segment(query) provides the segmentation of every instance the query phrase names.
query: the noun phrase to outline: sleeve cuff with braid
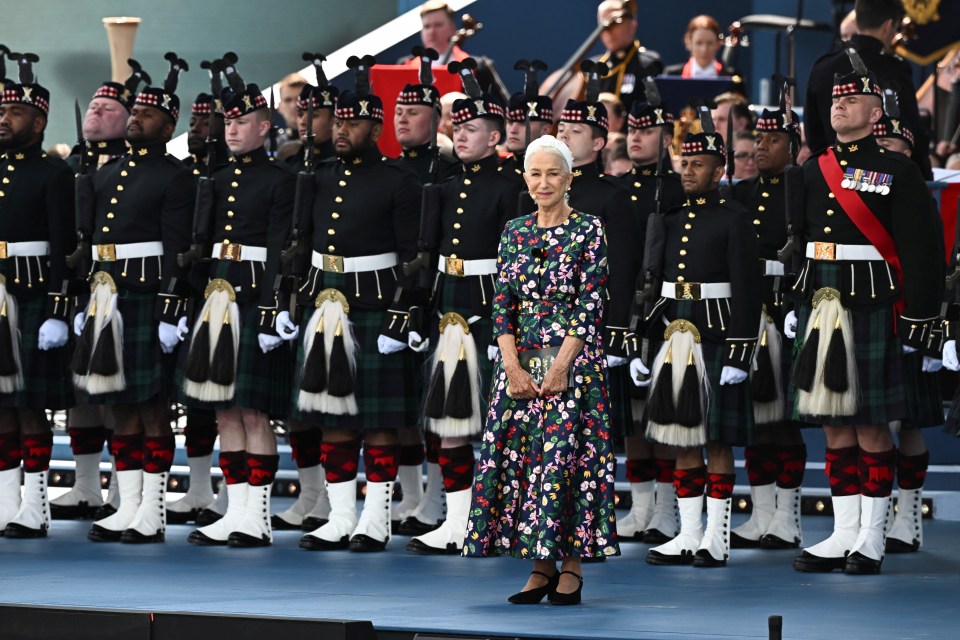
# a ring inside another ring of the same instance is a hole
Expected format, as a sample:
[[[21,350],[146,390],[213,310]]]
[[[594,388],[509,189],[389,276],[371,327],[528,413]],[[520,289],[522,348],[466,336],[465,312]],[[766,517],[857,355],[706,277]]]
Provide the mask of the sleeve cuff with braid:
[[[903,345],[912,347],[917,350],[925,350],[927,342],[932,331],[940,326],[940,319],[936,317],[917,319],[900,316],[897,321],[897,332]]]
[[[69,296],[62,292],[49,292],[46,299],[45,312],[46,317],[68,321],[70,317],[73,306],[73,297]]]
[[[724,347],[724,357],[723,366],[731,366],[740,369],[749,373],[752,366],[753,356],[757,341],[757,337],[750,337],[746,338],[727,338]]]
[[[604,333],[604,350],[605,354],[624,358],[630,358],[636,355],[640,349],[638,347],[639,343],[636,334],[623,327],[607,326]]]
[[[159,321],[175,325],[178,323],[180,317],[188,315],[187,310],[187,299],[176,294],[164,293],[159,293],[155,305],[155,318]]]
[[[398,341],[406,343],[410,327],[409,321],[410,319],[409,310],[391,307],[386,312],[381,327],[381,334]]]

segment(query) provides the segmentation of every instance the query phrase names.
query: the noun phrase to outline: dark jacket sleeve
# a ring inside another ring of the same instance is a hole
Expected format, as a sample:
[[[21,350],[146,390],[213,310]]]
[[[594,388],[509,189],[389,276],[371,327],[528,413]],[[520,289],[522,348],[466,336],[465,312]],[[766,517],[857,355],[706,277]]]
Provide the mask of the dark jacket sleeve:
[[[606,206],[605,224],[608,248],[609,278],[609,305],[606,317],[607,332],[615,331],[619,334],[616,338],[608,335],[605,340],[606,350],[609,355],[625,356],[630,355],[623,342],[627,331],[637,275],[641,265],[642,249],[634,220],[633,206],[627,191],[617,188],[611,195]]]
[[[275,280],[280,271],[281,262],[280,255],[285,246],[291,230],[295,183],[296,177],[291,174],[285,174],[274,184],[268,227],[267,250],[267,256],[260,294],[260,307],[279,311],[285,301],[280,297],[286,297],[275,288]]]
[[[66,255],[72,251],[76,242],[74,218],[74,177],[67,165],[62,165],[60,169],[54,173],[46,189],[46,207],[47,211],[50,249],[49,257],[48,296],[46,311],[47,317],[62,319],[66,320],[69,312],[65,291],[66,282],[70,276],[66,263]]]
[[[403,272],[402,264],[416,258],[420,221],[420,212],[423,188],[411,170],[398,178],[392,197],[393,227],[400,266],[396,267],[397,279],[397,288],[395,296],[388,308],[381,326],[381,333],[395,340],[406,343],[409,330],[409,310],[419,302],[416,289],[417,273],[407,277]]]
[[[729,231],[726,258],[729,265],[732,294],[732,310],[730,323],[724,348],[724,365],[738,368],[749,373],[751,367],[753,351],[757,340],[761,305],[760,291],[759,252],[757,237],[745,215],[731,216],[731,227]]]
[[[196,186],[194,177],[188,169],[184,168],[175,174],[166,187],[161,212],[161,239],[163,246],[162,274],[157,313],[159,320],[175,325],[186,312],[186,296],[190,295],[187,279],[187,270],[179,266],[177,261],[178,255],[188,249],[191,241],[192,220]]]

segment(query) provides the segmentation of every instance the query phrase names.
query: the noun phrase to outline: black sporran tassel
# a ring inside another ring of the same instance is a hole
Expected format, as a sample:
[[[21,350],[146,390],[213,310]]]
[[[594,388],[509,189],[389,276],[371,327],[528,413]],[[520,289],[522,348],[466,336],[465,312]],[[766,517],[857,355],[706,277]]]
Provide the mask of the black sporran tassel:
[[[673,400],[673,382],[672,347],[668,347],[668,351],[653,388],[647,405],[648,419],[653,422],[660,424],[673,424],[676,412]]]
[[[773,365],[767,341],[767,333],[765,328],[761,338],[761,343],[756,358],[757,369],[753,373],[751,381],[751,392],[753,401],[763,403],[775,401],[777,397],[776,379],[774,374]]]
[[[849,387],[849,381],[847,375],[847,358],[846,347],[840,326],[840,319],[838,315],[825,358],[824,367],[824,385],[828,390],[838,393],[845,393]]]
[[[796,360],[793,375],[793,381],[795,386],[803,391],[810,392],[813,388],[816,372],[817,355],[819,350],[820,333],[819,326],[819,316],[818,316]]]
[[[71,365],[71,369],[75,374],[80,376],[87,375],[89,370],[94,338],[96,317],[96,301],[94,300],[85,320],[83,328],[72,357]]]
[[[345,397],[354,393],[354,385],[353,374],[350,368],[343,335],[342,320],[337,326],[331,350],[327,392],[333,397]]]
[[[444,416],[455,419],[466,419],[472,415],[472,390],[469,372],[464,348],[461,344],[458,360],[451,379],[444,409]]]
[[[109,321],[103,326],[90,359],[90,374],[96,374],[104,376],[111,376],[116,375],[119,371],[115,348],[115,339],[113,333],[112,323]],[[94,323],[88,321],[89,325]]]
[[[327,388],[327,377],[325,348],[323,330],[324,319],[321,315],[317,324],[317,328],[309,352],[306,357],[299,389],[308,393],[320,393]]]
[[[446,400],[444,368],[444,361],[441,354],[435,365],[426,400],[425,414],[430,418],[435,419],[440,419],[444,417],[444,408]]]
[[[210,365],[209,378],[212,383],[220,385],[228,385],[233,384],[235,377],[235,360],[233,330],[230,324],[230,306],[228,305],[214,351]]]
[[[0,375],[5,376],[17,375],[18,371],[17,365],[15,357],[10,323],[7,314],[7,303],[5,299],[1,310],[0,311]]]
[[[678,397],[676,411],[676,423],[686,427],[697,427],[703,422],[702,405],[700,390],[700,383],[693,357],[693,350],[690,351]]]
[[[185,363],[184,374],[187,379],[193,382],[200,383],[206,382],[210,377],[210,339],[209,312],[208,308],[200,325],[196,330],[196,334],[193,340]]]

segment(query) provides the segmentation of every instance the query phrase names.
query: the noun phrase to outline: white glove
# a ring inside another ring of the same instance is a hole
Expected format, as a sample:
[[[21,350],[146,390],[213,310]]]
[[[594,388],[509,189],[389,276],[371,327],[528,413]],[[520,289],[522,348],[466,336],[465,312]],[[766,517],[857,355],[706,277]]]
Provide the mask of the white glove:
[[[414,352],[421,353],[427,351],[429,347],[429,339],[423,339],[417,331],[410,331],[408,334],[408,345]]]
[[[73,329],[76,336],[80,336],[82,332],[85,320],[86,315],[84,312],[80,312],[75,315],[73,325]]]
[[[613,367],[621,366],[628,363],[626,358],[613,355],[607,355],[606,358],[608,367],[612,368]]]
[[[262,352],[266,354],[279,346],[284,341],[281,337],[270,334],[260,333],[258,335],[258,342]]]
[[[494,345],[487,345],[487,356],[489,361],[494,362],[499,354],[499,350],[498,346]]]
[[[378,346],[378,351],[383,355],[387,355],[399,352],[406,348],[407,344],[396,340],[381,334],[378,338],[377,342]]]
[[[917,350],[916,348],[906,345],[902,345],[902,353],[905,354],[910,354],[916,352]]]
[[[796,337],[797,321],[795,311],[791,310],[785,317],[784,322],[784,333],[787,338],[793,339]]]
[[[943,360],[934,358],[924,355],[922,363],[922,372],[927,373],[934,373],[940,371],[943,367]]]
[[[66,322],[59,319],[49,318],[43,323],[39,329],[38,338],[38,348],[44,351],[64,346],[67,342],[69,331]]]
[[[174,349],[180,341],[177,332],[177,326],[166,322],[160,321],[158,329],[158,333],[162,352],[166,354],[172,353]]]
[[[720,385],[733,385],[743,383],[747,378],[747,372],[732,366],[724,366],[721,373]]]
[[[187,317],[184,316],[179,319],[177,326],[177,336],[179,341],[184,341],[190,330]]]
[[[299,327],[292,322],[288,311],[280,311],[276,318],[276,330],[282,340],[287,341],[293,340],[297,338],[299,334]]]
[[[640,358],[634,358],[629,363],[630,378],[634,385],[638,387],[649,387],[651,383],[651,378],[649,377],[650,371],[644,364]]]
[[[949,340],[944,343],[942,354],[942,363],[949,371],[960,371],[960,359],[958,359],[956,340]]]

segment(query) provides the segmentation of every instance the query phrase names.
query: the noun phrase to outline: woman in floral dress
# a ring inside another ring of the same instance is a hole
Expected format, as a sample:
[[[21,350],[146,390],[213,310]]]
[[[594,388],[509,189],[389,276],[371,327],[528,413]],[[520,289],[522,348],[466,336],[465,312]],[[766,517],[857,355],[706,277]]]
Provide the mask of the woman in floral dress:
[[[610,441],[605,360],[600,340],[607,279],[606,243],[600,219],[571,209],[564,197],[571,181],[572,157],[568,149],[550,135],[533,142],[525,155],[525,180],[539,210],[508,222],[501,238],[493,313],[494,329],[501,355],[495,367],[463,554],[469,556],[509,555],[534,561],[534,570],[523,590],[509,599],[516,604],[533,604],[548,594],[555,604],[579,604],[582,584],[581,559],[618,555],[614,510],[614,458]],[[522,352],[559,346],[559,352],[539,383],[519,364]]]

